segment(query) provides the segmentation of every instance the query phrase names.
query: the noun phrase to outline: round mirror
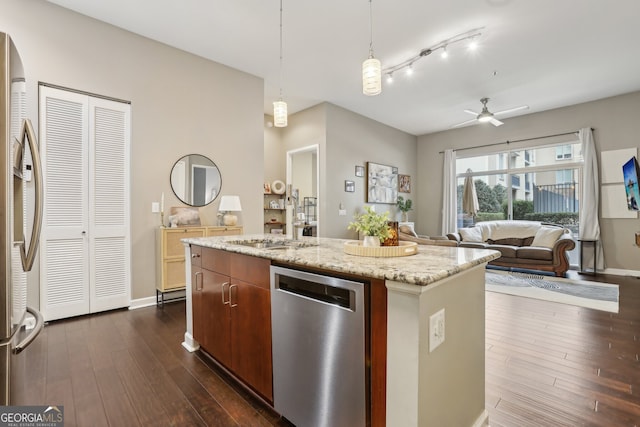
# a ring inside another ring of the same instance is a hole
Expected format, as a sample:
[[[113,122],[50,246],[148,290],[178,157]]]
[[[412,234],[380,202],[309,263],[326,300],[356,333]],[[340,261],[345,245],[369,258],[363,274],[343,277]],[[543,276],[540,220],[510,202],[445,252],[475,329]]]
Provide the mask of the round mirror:
[[[198,207],[207,205],[216,199],[220,192],[221,186],[221,175],[219,170],[215,163],[207,157],[197,154],[191,154],[183,157],[176,162],[171,171],[170,180],[172,189],[175,195],[184,203],[191,206]]]

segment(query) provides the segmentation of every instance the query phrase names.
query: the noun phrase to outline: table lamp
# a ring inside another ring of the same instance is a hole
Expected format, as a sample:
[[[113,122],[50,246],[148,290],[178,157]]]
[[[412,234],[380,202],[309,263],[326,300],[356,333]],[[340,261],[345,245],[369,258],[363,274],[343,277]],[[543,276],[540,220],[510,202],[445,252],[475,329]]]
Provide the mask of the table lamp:
[[[241,204],[239,196],[235,195],[223,195],[221,199],[219,207],[219,211],[224,211],[223,222],[225,226],[235,226],[237,223],[237,216],[229,212],[238,212],[242,211]]]

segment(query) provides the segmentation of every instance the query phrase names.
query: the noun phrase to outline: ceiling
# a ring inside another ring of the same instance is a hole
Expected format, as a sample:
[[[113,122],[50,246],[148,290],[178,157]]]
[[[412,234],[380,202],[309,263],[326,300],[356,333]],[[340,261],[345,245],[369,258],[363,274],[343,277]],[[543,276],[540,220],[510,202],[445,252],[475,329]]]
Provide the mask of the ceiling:
[[[472,117],[462,110],[481,111],[480,97],[490,97],[489,110],[498,111],[522,105],[531,107],[513,114],[522,115],[640,90],[640,33],[637,29],[640,6],[639,0],[618,0],[611,2],[600,0],[464,0],[442,1],[408,0],[372,0],[374,54],[385,68],[414,56],[421,50],[472,28],[483,27],[478,49],[471,53],[462,42],[449,47],[446,61],[435,53],[415,63],[413,76],[397,76],[391,85],[384,82],[382,95],[370,97],[361,94],[361,63],[369,54],[369,4],[367,0],[285,0],[283,10],[283,50],[282,91],[290,114],[326,101],[415,135],[445,130]],[[272,102],[279,98],[279,0],[48,0],[53,3],[144,36],[263,78],[265,87],[264,112],[272,115]],[[507,127],[509,115],[500,116]]]

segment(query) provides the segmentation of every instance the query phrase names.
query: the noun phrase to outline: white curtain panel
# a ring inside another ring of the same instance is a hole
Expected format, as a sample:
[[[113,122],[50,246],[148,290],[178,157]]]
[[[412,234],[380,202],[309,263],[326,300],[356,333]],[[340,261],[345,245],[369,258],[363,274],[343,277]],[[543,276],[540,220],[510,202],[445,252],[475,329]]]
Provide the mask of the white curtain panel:
[[[600,240],[600,231],[598,215],[599,201],[599,185],[598,164],[592,130],[589,128],[584,128],[579,131],[579,139],[582,145],[582,149],[584,160],[582,183],[581,205],[580,214],[580,238],[597,240],[597,264],[596,269],[602,271],[605,267],[605,261],[603,249]]]
[[[455,151],[451,149],[444,150],[444,161],[443,188],[442,235],[456,232],[457,228],[457,202],[456,167],[456,156]]]

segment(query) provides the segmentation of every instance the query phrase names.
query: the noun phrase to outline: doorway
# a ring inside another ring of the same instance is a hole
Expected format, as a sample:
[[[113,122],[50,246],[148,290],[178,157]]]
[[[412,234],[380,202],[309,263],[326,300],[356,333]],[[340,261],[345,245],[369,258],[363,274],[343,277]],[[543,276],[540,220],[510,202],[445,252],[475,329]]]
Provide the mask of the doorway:
[[[303,234],[311,236],[320,236],[320,211],[319,166],[319,147],[318,144],[287,151],[287,165],[286,169],[288,196],[297,196],[292,201],[295,205],[295,212],[304,214],[305,226]]]

